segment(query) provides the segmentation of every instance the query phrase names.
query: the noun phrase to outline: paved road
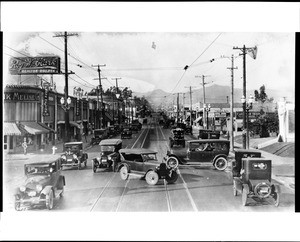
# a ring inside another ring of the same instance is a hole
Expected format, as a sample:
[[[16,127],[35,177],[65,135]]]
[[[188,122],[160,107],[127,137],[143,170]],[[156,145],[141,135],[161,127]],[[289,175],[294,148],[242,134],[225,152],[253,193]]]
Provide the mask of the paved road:
[[[89,156],[87,167],[81,170],[70,168],[62,170],[66,180],[66,184],[64,197],[55,201],[54,208],[51,212],[56,211],[70,211],[75,212],[79,211],[94,212],[98,211],[107,212],[169,212],[188,211],[192,212],[205,211],[229,211],[233,212],[237,211],[241,212],[245,211],[266,212],[273,211],[290,212],[294,212],[294,195],[291,190],[281,186],[281,203],[279,207],[273,207],[272,201],[251,203],[246,207],[242,206],[241,195],[234,198],[232,188],[232,183],[230,167],[223,171],[214,170],[210,165],[180,165],[180,176],[178,180],[175,184],[166,184],[163,179],[155,186],[149,186],[144,180],[138,179],[131,179],[127,181],[122,181],[118,173],[113,173],[105,169],[98,169],[96,173],[92,172],[91,160],[99,154],[99,146],[94,146],[88,150]],[[164,129],[157,125],[150,125],[145,127],[138,133],[134,134],[132,139],[127,139],[123,141],[123,148],[137,148],[142,147],[158,151],[158,159],[161,160],[167,152],[168,148],[168,139],[170,130]],[[13,189],[18,186],[23,179],[23,161],[16,161],[5,166],[5,209],[13,209]],[[48,211],[43,209],[31,209],[31,211]],[[192,136],[186,135],[186,139],[192,139]]]

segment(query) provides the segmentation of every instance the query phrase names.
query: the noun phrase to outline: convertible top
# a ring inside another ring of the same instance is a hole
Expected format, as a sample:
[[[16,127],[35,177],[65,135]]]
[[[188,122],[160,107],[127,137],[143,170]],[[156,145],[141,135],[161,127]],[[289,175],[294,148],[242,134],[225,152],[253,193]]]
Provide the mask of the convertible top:
[[[39,155],[35,157],[33,157],[24,164],[28,164],[32,165],[36,164],[48,164],[53,162],[61,158],[62,157],[58,154],[52,155],[54,154],[42,154],[44,155]]]
[[[105,140],[101,140],[99,144],[100,145],[117,145],[123,142],[122,141],[121,139],[103,139]]]
[[[120,149],[119,151],[120,153],[135,154],[147,154],[158,153],[155,151],[143,148],[134,148],[132,149]]]

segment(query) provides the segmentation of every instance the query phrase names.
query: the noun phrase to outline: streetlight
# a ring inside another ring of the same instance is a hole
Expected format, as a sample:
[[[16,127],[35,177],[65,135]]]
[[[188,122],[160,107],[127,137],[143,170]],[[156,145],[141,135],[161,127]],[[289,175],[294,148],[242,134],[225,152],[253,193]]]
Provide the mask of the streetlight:
[[[69,141],[69,116],[68,112],[71,106],[70,107],[71,102],[71,98],[69,97],[66,99],[63,97],[62,96],[60,100],[61,106],[65,112],[65,135],[64,139],[66,143],[67,142]]]
[[[241,101],[244,105],[245,102],[246,110],[246,136],[247,149],[249,149],[249,110],[251,110],[253,106],[254,99],[252,95],[250,94],[248,101],[247,103],[246,100],[246,99],[244,95],[242,96]],[[246,147],[242,147],[245,148],[246,148]]]
[[[207,121],[206,119],[206,125],[207,127],[205,128],[209,129],[208,120],[208,111],[209,113],[211,108],[210,104],[206,105],[205,103],[203,106],[204,110],[206,113],[206,117]]]

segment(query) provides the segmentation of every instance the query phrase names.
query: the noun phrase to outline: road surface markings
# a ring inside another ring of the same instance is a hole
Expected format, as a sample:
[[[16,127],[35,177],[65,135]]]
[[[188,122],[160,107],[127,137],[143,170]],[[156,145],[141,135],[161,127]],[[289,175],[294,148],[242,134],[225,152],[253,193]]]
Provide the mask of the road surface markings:
[[[119,208],[124,196],[125,191],[129,182],[129,179],[127,179],[125,184],[124,189],[122,193],[121,197],[119,201],[115,212],[118,212]]]
[[[116,175],[116,173],[114,173],[114,174],[109,181],[108,181],[103,189],[99,195],[97,199],[90,210],[90,213],[92,211],[102,195],[108,186],[109,186],[113,179]]]
[[[148,127],[147,132],[147,134],[146,134],[144,139],[142,143],[140,148],[143,148],[145,142],[147,137],[148,137],[148,134],[150,129]]]
[[[139,136],[134,143],[131,148],[133,148],[136,144],[140,138],[147,128],[145,129],[143,129],[143,130],[140,134]]]
[[[198,211],[197,207],[189,191],[186,183],[181,174],[179,169],[178,168],[179,175],[183,182],[183,185],[185,189],[189,199],[194,210],[195,211],[199,212]]]
[[[172,210],[171,201],[168,190],[166,182],[166,181],[164,178],[164,183],[166,194],[167,203],[168,207],[168,212],[171,212]]]

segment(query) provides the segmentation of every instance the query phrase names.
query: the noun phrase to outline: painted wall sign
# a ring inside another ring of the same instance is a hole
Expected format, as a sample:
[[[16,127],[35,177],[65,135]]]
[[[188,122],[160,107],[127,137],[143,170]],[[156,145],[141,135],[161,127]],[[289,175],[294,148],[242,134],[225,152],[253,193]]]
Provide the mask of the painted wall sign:
[[[60,57],[56,56],[46,56],[42,57],[14,57],[9,60],[9,70],[12,75],[37,74],[59,74],[60,72]]]
[[[40,94],[38,93],[29,93],[11,92],[5,92],[4,95],[4,100],[17,101],[40,101]]]

